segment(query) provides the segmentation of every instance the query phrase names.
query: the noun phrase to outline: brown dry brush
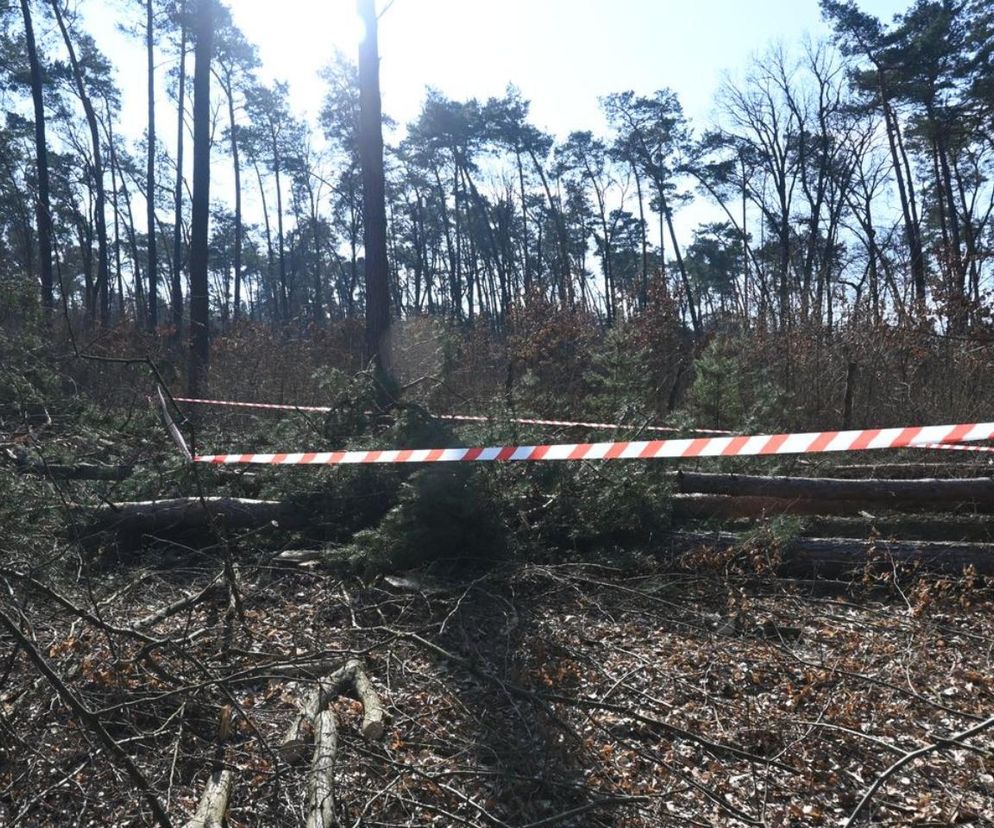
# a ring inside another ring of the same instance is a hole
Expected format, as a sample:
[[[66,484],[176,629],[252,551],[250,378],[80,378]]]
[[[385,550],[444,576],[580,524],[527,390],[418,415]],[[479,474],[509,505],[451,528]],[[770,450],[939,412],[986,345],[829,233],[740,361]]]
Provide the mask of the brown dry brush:
[[[921,581],[906,606],[865,596],[802,594],[766,577],[681,575],[646,562],[639,568],[581,563],[505,566],[466,581],[425,577],[356,579],[268,567],[239,568],[240,616],[231,609],[223,574],[207,571],[179,582],[172,568],[146,572],[145,600],[98,585],[92,607],[83,592],[55,593],[7,571],[13,606],[5,608],[19,650],[3,654],[4,818],[24,824],[59,824],[57,814],[78,813],[83,824],[151,823],[146,785],[174,823],[191,818],[211,774],[232,771],[229,815],[233,825],[291,824],[306,817],[309,767],[287,759],[281,743],[297,716],[298,687],[312,687],[336,665],[359,657],[385,705],[387,727],[384,741],[363,739],[361,723],[369,709],[348,696],[329,699],[339,735],[334,777],[335,813],[343,824],[371,824],[581,825],[736,824],[838,824],[894,761],[914,750],[936,745],[905,772],[885,781],[869,812],[879,824],[992,818],[994,783],[989,774],[991,740],[985,731],[949,740],[981,724],[994,699],[989,656],[990,598],[980,587]],[[173,604],[179,592],[201,599],[149,622],[144,604]]]

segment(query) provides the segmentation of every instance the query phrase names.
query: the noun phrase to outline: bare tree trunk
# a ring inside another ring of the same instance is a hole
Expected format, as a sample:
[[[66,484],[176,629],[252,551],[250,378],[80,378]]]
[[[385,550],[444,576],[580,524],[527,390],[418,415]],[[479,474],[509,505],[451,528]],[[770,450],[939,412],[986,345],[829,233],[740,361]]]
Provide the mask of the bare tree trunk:
[[[177,152],[176,164],[177,166],[174,199],[173,259],[171,301],[175,341],[181,341],[183,313],[182,276],[182,219],[183,169],[185,125],[186,46],[187,42],[186,7],[186,0],[181,0],[179,12],[181,30],[178,99]]]
[[[35,143],[38,186],[37,218],[41,284],[41,305],[45,319],[50,319],[54,311],[52,233],[49,187],[48,155],[43,95],[42,73],[36,45],[28,0],[21,0],[21,7],[24,23],[31,78],[32,96],[35,120]]]
[[[214,31],[213,0],[197,0],[194,93],[194,162],[190,257],[190,365],[188,381],[190,396],[197,396],[205,383],[209,359],[208,235],[209,227],[210,151],[210,66],[212,57]]]
[[[154,43],[153,0],[146,0],[146,31],[148,120],[147,131],[148,146],[147,151],[146,192],[147,214],[147,241],[148,261],[147,266],[148,288],[148,324],[150,330],[155,331],[158,325],[158,285],[156,245],[155,182],[155,152],[156,144],[155,121]]]
[[[378,25],[374,0],[357,0],[357,12],[365,24],[366,35],[359,51],[360,113],[359,146],[363,180],[365,269],[366,287],[366,341],[367,353],[381,370],[385,368],[383,348],[385,337],[389,327],[389,300],[388,273],[381,103],[379,83]]]
[[[234,319],[237,323],[241,316],[242,260],[242,238],[243,234],[242,217],[242,199],[240,161],[233,95],[234,91],[230,71],[225,74],[226,92],[228,103],[230,142],[233,162],[235,204],[234,205],[235,234],[234,243],[234,267],[235,271],[234,286]]]

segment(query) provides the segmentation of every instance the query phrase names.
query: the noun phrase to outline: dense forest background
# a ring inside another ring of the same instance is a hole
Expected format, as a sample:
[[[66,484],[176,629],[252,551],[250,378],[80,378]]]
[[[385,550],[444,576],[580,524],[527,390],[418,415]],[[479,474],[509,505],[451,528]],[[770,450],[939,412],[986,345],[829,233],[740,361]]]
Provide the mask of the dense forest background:
[[[913,329],[921,336],[983,336],[990,332],[994,138],[994,14],[985,2],[916,2],[890,24],[863,14],[855,3],[822,1],[822,11],[835,33],[832,41],[782,45],[761,51],[747,72],[718,91],[716,124],[689,123],[673,90],[619,91],[600,100],[611,131],[553,137],[529,121],[529,104],[512,86],[498,99],[454,101],[429,88],[419,115],[411,124],[387,124],[386,193],[390,316],[399,320],[427,316],[505,336],[529,309],[578,315],[601,332],[658,311],[670,316],[677,339],[700,342],[717,331],[831,337],[871,326]],[[178,343],[189,327],[191,63],[197,35],[191,2],[121,3],[121,25],[148,49],[148,123],[141,141],[124,140],[115,74],[122,71],[86,32],[86,5],[26,2],[3,4],[0,269],[6,326],[47,319],[83,330],[129,325]],[[297,339],[363,317],[366,307],[358,72],[350,56],[336,54],[325,72],[327,92],[319,123],[302,122],[288,107],[286,86],[259,81],[257,53],[220,3],[214,13],[210,115],[212,166],[209,251],[210,331],[219,337],[250,321]],[[706,202],[714,217],[681,236],[673,219],[694,201]],[[170,141],[156,137],[172,121]]]

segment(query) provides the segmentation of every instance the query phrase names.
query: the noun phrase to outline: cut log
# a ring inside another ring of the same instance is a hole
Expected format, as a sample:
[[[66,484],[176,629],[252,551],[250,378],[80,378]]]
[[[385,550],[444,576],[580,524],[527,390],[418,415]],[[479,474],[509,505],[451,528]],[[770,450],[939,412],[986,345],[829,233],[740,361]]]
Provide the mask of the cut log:
[[[278,751],[281,757],[291,765],[300,763],[307,756],[307,749],[313,730],[315,720],[323,706],[324,694],[320,684],[309,692],[301,706],[300,711],[294,718],[281,740]]]
[[[334,712],[330,710],[324,710],[319,713],[314,725],[314,751],[310,773],[307,821],[306,828],[332,828],[336,825],[334,793],[334,773],[337,751],[337,729]]]
[[[994,575],[994,544],[923,541],[864,541],[842,538],[804,538],[788,539],[777,551],[782,560],[781,573],[792,575],[812,574],[825,577],[835,577],[859,571],[870,562],[894,563],[902,566],[917,565],[934,572],[959,575],[969,566],[982,575]],[[745,544],[742,536],[727,532],[676,532],[671,537],[672,551],[678,554],[693,549],[707,548],[728,549]]]
[[[385,731],[385,712],[381,701],[361,662],[353,659],[324,678],[319,678],[316,687],[309,692],[300,706],[300,710],[290,725],[282,738],[279,751],[285,760],[292,764],[299,762],[304,757],[309,731],[316,731],[318,713],[336,697],[349,690],[353,692],[363,706],[362,734],[366,739],[375,740],[381,738]],[[304,671],[300,670],[297,675],[303,675]]]
[[[306,527],[312,520],[297,505],[284,501],[255,500],[225,497],[181,498],[123,503],[93,507],[77,506],[76,513],[85,520],[88,530],[92,532],[110,531],[140,533],[159,533],[205,529],[210,527],[215,520],[230,528],[258,528],[272,522],[285,529],[294,529]]]
[[[223,828],[234,776],[230,770],[219,770],[212,773],[208,780],[194,817],[186,824],[186,828]]]
[[[133,474],[133,466],[127,465],[105,465],[81,463],[71,465],[67,464],[45,463],[37,461],[28,461],[17,464],[19,473],[32,475],[62,481],[79,481],[83,480],[100,481],[123,481]]]
[[[731,521],[752,520],[783,515],[804,516],[810,519],[803,521],[804,533],[822,536],[866,537],[873,528],[884,537],[906,536],[912,539],[978,541],[994,540],[994,517],[971,510],[971,514],[955,514],[963,509],[956,503],[940,503],[918,506],[906,506],[902,503],[888,506],[869,504],[859,501],[768,498],[764,497],[696,494],[677,494],[672,497],[672,516],[675,526],[687,526],[696,521]]]
[[[916,515],[890,515],[869,517],[814,517],[802,521],[803,533],[815,537],[868,538],[872,532],[879,538],[924,541],[945,541],[979,543],[994,543],[994,517],[987,515],[975,515],[969,516],[942,514],[920,514]]]
[[[777,477],[689,472],[680,472],[677,477],[677,488],[682,493],[690,493],[796,499],[859,501],[865,504],[900,506],[914,505],[919,506],[941,503],[964,505],[969,504],[989,511],[994,509],[994,478],[919,479],[915,480],[848,480],[831,478]]]
[[[355,692],[362,704],[364,713],[361,729],[364,737],[371,740],[376,740],[382,737],[385,731],[385,716],[382,704],[360,661],[352,660],[345,667],[350,671],[352,682]]]
[[[825,474],[834,478],[851,479],[890,479],[899,480],[930,478],[959,478],[979,476],[989,476],[994,474],[994,467],[989,460],[982,458],[972,458],[959,462],[916,462],[894,463],[874,463],[831,465],[812,462],[803,464],[806,474]]]
[[[860,501],[797,499],[770,497],[720,495],[690,493],[673,495],[672,500],[672,516],[676,522],[698,519],[726,519],[749,518],[777,515],[854,515],[866,510],[866,504]]]

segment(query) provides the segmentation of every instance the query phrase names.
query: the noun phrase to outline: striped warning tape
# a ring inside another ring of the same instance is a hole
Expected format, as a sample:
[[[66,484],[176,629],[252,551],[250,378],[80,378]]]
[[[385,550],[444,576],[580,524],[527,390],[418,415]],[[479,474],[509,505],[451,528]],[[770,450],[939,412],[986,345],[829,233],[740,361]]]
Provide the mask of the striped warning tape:
[[[672,427],[647,426],[643,427],[605,423],[525,418],[508,418],[507,421],[517,424],[616,430],[628,428],[657,433],[676,433],[681,431],[705,434],[732,435],[732,431],[712,429],[680,429]],[[174,397],[175,402],[256,409],[327,413],[332,411],[332,407],[263,403]],[[453,421],[478,422],[489,422],[496,418],[477,415],[432,415],[439,419]]]
[[[331,407],[319,406],[310,406],[234,401],[177,397],[173,397],[174,401],[183,403],[258,409],[327,413],[331,411]]]
[[[915,447],[928,449],[947,450],[975,452],[994,453],[994,446],[979,446],[955,444],[925,444]]]
[[[592,443],[460,448],[335,451],[331,452],[234,454],[202,455],[194,457],[195,462],[221,464],[328,465],[342,464],[557,460],[561,461],[749,456],[839,452],[949,444],[994,439],[994,422],[932,426],[765,435],[751,435]]]

